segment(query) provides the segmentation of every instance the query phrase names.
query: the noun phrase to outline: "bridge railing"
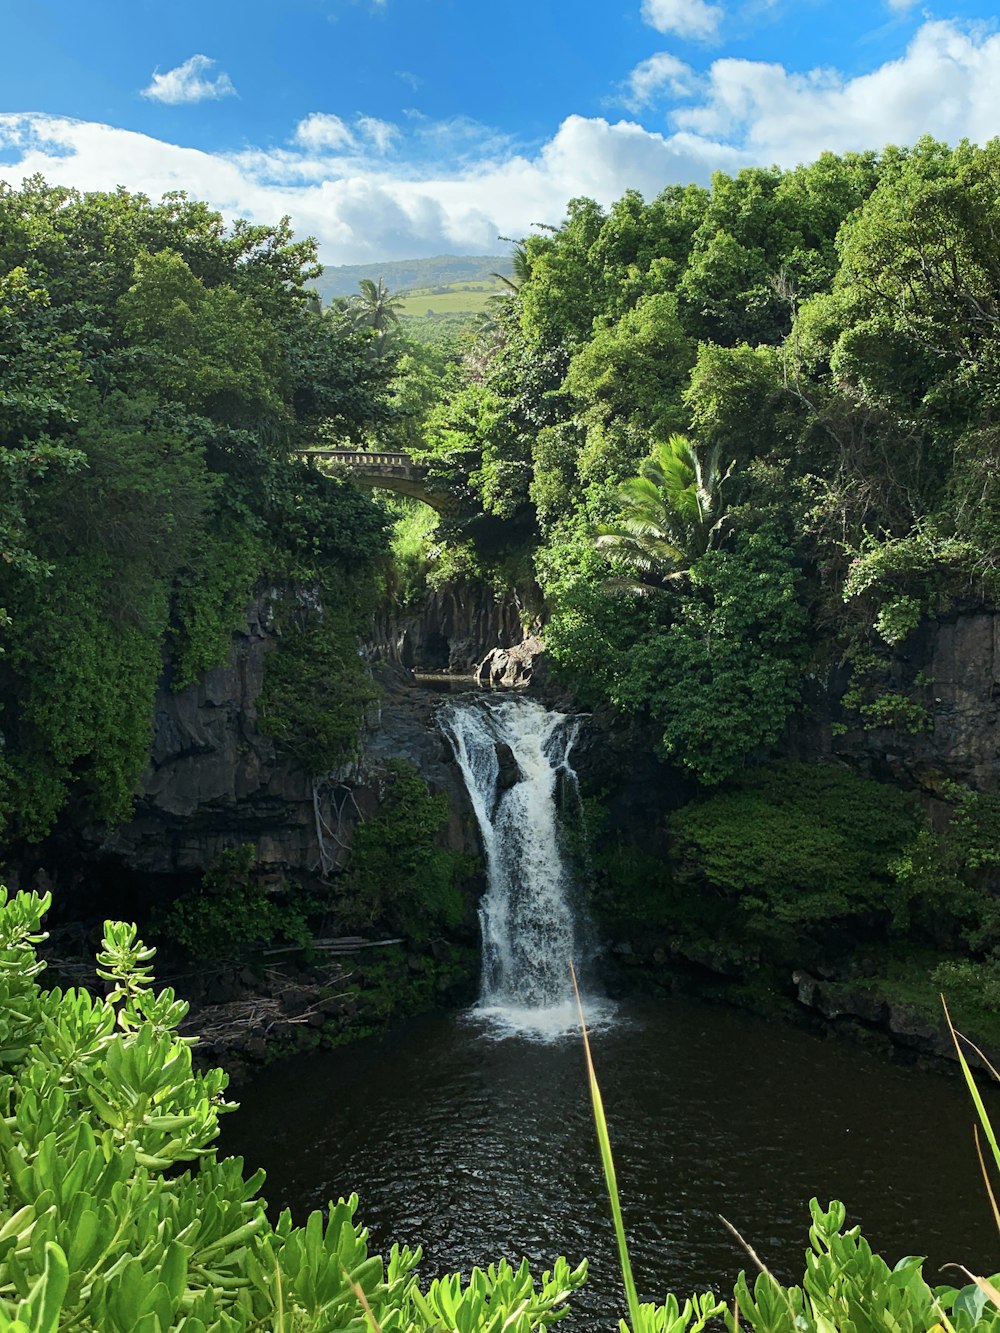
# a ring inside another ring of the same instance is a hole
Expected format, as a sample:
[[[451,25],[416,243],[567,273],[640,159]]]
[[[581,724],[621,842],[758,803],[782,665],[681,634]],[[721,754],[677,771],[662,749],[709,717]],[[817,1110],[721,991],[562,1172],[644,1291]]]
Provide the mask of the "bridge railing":
[[[415,461],[410,455],[400,452],[388,452],[360,451],[341,449],[313,449],[302,452],[303,456],[321,458],[325,460],[352,464],[358,466],[392,466],[419,467],[423,465]]]

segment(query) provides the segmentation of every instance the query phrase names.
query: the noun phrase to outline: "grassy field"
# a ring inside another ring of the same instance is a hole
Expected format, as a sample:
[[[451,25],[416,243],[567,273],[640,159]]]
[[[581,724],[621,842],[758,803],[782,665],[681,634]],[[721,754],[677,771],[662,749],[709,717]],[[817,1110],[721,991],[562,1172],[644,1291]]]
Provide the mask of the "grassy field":
[[[405,316],[416,316],[466,313],[471,314],[480,313],[485,309],[488,300],[503,290],[502,285],[494,279],[482,281],[462,281],[430,288],[417,288],[401,293],[402,303],[400,313]]]
[[[381,277],[392,292],[401,293],[469,281],[482,284],[492,283],[491,273],[498,272],[510,275],[513,269],[510,255],[484,256],[442,256],[404,261],[392,261],[363,265],[327,267],[315,285],[325,303],[337,296],[357,295],[359,283],[364,277],[376,281]]]

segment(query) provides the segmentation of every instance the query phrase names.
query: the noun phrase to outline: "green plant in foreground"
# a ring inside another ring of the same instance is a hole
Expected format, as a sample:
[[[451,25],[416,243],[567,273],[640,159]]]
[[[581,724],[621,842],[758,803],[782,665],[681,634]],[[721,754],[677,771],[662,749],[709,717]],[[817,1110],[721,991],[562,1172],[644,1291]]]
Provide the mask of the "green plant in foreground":
[[[734,1232],[760,1270],[752,1286],[743,1271],[737,1279],[731,1308],[712,1291],[691,1296],[681,1304],[673,1294],[661,1305],[640,1303],[631,1267],[609,1135],[575,975],[571,964],[596,1129],[629,1314],[619,1325],[621,1333],[698,1333],[711,1319],[721,1317],[730,1333],[746,1328],[755,1333],[974,1333],[1000,1333],[1000,1275],[987,1280],[960,1269],[972,1281],[961,1289],[942,1286],[931,1289],[922,1276],[923,1257],[908,1255],[891,1268],[871,1248],[857,1226],[845,1230],[846,1208],[837,1200],[824,1210],[816,1199],[810,1201],[811,1223],[802,1286],[785,1287],[772,1275],[749,1246]],[[1000,1147],[958,1039],[948,1017],[958,1056],[998,1170],[1000,1166]],[[987,1178],[987,1186],[999,1229],[1000,1213]]]
[[[191,1041],[175,1031],[188,1008],[170,989],[154,992],[150,965],[154,952],[142,944],[133,925],[107,922],[98,973],[112,986],[107,999],[79,990],[43,990],[36,980],[44,966],[35,953],[50,897],[0,890],[0,1333],[369,1333],[369,1320],[383,1332],[534,1333],[566,1314],[566,1298],[585,1281],[586,1264],[572,1270],[562,1258],[537,1282],[524,1262],[516,1269],[506,1262],[419,1285],[415,1270],[421,1251],[394,1245],[387,1261],[368,1253],[366,1230],[354,1220],[357,1196],[312,1213],[303,1227],[294,1227],[286,1210],[272,1226],[260,1195],[264,1173],[245,1176],[241,1158],[216,1158],[219,1115],[235,1108],[223,1098],[228,1077],[219,1069],[203,1074],[192,1070]]]
[[[616,1174],[602,1098],[592,1059],[585,1020],[574,968],[571,962],[570,972],[578,1010],[588,1075],[588,1080],[603,1171],[607,1187],[630,1322],[620,1321],[621,1333],[655,1333],[694,1333],[725,1308],[712,1292],[688,1298],[682,1308],[672,1294],[662,1306],[640,1303],[631,1266],[617,1186]]]

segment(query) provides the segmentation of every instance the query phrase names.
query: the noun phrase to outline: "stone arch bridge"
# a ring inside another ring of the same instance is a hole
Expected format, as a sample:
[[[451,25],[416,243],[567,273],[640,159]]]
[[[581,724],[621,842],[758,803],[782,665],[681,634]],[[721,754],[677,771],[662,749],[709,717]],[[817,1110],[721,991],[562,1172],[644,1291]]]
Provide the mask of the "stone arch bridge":
[[[380,488],[418,499],[441,513],[453,513],[458,507],[457,498],[437,481],[428,484],[430,469],[426,464],[416,462],[411,456],[403,452],[373,451],[361,451],[339,448],[316,448],[300,451],[300,457],[317,459],[350,476],[357,484],[367,488]]]

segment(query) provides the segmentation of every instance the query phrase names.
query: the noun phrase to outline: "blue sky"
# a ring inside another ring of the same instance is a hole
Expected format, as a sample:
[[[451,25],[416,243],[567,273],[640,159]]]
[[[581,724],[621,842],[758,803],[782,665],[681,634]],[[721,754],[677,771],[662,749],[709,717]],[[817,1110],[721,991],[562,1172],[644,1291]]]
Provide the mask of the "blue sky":
[[[1000,132],[1000,37],[995,19],[973,0],[944,0],[934,9],[906,0],[543,0],[489,5],[480,0],[174,0],[168,5],[141,0],[32,0],[5,15],[5,66],[0,107],[0,176],[14,183],[31,172],[86,189],[188,190],[227,213],[269,222],[288,212],[298,232],[315,234],[326,263],[362,262],[444,253],[489,253],[503,248],[497,236],[524,234],[534,222],[559,223],[568,198],[585,193],[608,203],[631,186],[650,196],[671,181],[708,181],[713,170],[812,160],[820,153],[912,142],[923,133],[984,141]]]

